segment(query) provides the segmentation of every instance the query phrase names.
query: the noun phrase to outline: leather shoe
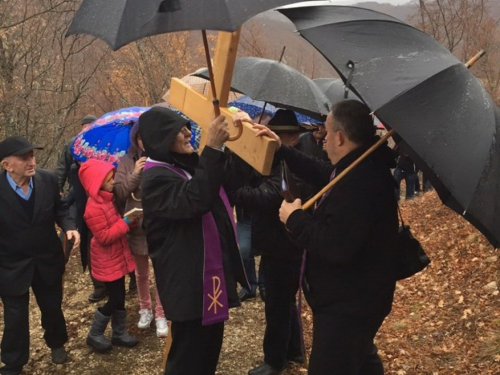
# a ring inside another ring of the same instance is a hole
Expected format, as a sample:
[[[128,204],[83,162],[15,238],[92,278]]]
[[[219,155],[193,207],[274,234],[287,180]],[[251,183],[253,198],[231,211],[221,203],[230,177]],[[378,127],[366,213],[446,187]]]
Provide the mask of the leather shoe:
[[[286,359],[290,362],[291,362],[299,364],[303,364],[304,362],[303,356],[301,355],[296,356],[291,358]]]
[[[51,352],[52,362],[56,364],[62,364],[66,362],[67,360],[67,353],[64,347],[62,346],[63,347],[55,348],[51,349]]]
[[[6,366],[5,366],[1,368],[0,369],[0,375],[20,375],[22,371],[22,368],[18,369],[6,369]]]
[[[98,302],[105,298],[107,295],[106,291],[102,291],[94,290],[89,296],[88,298],[89,302]]]
[[[241,302],[243,302],[249,299],[252,299],[256,297],[256,295],[255,293],[251,293],[243,289],[238,293],[238,296]]]
[[[265,363],[253,369],[248,372],[248,375],[277,375],[282,372],[282,370],[278,370],[269,365]]]

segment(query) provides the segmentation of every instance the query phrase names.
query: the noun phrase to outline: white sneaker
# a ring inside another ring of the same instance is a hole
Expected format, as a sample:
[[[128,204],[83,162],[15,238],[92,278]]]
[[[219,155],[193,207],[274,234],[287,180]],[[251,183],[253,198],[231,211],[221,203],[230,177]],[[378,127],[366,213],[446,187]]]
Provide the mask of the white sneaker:
[[[164,318],[156,318],[156,331],[157,337],[161,337],[159,338],[165,337],[167,336],[169,331],[166,319]]]
[[[143,309],[139,310],[140,319],[138,323],[138,328],[143,329],[149,328],[153,319],[153,314],[151,310]]]

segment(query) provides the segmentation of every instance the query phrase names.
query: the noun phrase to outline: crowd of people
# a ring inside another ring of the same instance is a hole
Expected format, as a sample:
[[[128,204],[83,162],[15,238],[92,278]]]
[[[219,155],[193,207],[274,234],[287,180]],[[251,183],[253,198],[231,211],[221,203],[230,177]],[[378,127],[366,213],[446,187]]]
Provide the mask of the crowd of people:
[[[29,288],[33,290],[41,312],[44,337],[55,364],[68,360],[64,345],[68,339],[62,306],[65,254],[55,229],[57,223],[69,244],[65,253],[79,248],[84,269],[88,265],[94,288],[88,300],[92,302],[107,301],[96,309],[86,342],[97,353],[110,351],[114,345],[133,347],[140,341],[128,333],[126,322],[126,277],[131,277],[129,289],[138,288],[139,328],[149,328],[154,319],[158,338],[173,335],[165,370],[166,375],[215,374],[230,309],[259,294],[265,304],[264,362],[247,373],[251,375],[278,375],[292,362],[304,363],[305,355],[296,293],[302,288],[313,313],[313,342],[308,369],[309,375],[381,375],[384,370],[373,339],[391,309],[396,279],[395,253],[397,249],[399,182],[406,179],[406,199],[414,197],[417,171],[410,157],[399,148],[379,147],[344,177],[309,210],[302,210],[303,203],[336,177],[378,140],[370,109],[359,101],[347,100],[334,104],[324,124],[319,124],[312,132],[299,124],[293,111],[279,109],[273,117],[253,126],[257,135],[273,138],[278,144],[270,176],[261,176],[224,145],[229,139],[228,121],[223,115],[215,118],[208,129],[207,142],[200,155],[192,148],[190,122],[169,108],[154,107],[143,113],[130,132],[132,146],[116,168],[107,162],[92,159],[80,164],[68,154],[71,140],[64,150],[56,173],[36,168],[35,146],[23,137],[11,136],[0,142],[0,160],[3,171],[0,175],[0,253],[0,294],[4,311],[4,331],[1,344],[1,375],[19,375],[29,358]],[[299,189],[292,201],[283,200],[282,187],[284,168],[289,168]],[[150,292],[150,259],[155,273],[154,308]],[[235,118],[253,121],[243,112],[237,112]],[[97,118],[85,116],[82,126]],[[111,322],[111,340],[104,333]],[[261,255],[258,272],[254,256]]]

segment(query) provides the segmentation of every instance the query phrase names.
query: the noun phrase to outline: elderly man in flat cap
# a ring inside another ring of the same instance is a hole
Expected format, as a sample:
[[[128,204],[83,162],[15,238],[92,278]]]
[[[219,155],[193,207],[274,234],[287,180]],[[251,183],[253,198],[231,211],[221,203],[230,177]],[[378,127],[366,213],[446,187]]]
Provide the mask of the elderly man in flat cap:
[[[29,289],[32,288],[41,312],[42,327],[45,331],[44,338],[52,354],[52,362],[59,364],[66,362],[67,356],[64,345],[68,339],[65,320],[61,309],[62,297],[62,279],[65,263],[61,242],[58,238],[55,227],[56,223],[62,228],[69,240],[73,240],[75,247],[79,246],[80,238],[66,206],[62,204],[56,175],[52,172],[37,169],[33,149],[41,149],[33,145],[23,137],[11,136],[0,142],[0,160],[3,170],[0,174],[0,249],[0,295],[4,310],[4,329],[1,345],[1,361],[5,364],[0,369],[0,375],[15,375],[20,374],[29,357]]]

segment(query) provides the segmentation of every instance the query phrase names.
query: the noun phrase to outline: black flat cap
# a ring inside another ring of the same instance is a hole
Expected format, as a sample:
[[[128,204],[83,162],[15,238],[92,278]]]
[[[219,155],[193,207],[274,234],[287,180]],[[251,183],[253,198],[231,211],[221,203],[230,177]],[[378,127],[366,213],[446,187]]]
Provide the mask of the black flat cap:
[[[11,136],[0,142],[0,160],[8,156],[14,155],[18,156],[23,155],[35,149],[39,149],[39,150],[43,149],[42,147],[34,146],[27,140],[23,137],[19,136]]]

